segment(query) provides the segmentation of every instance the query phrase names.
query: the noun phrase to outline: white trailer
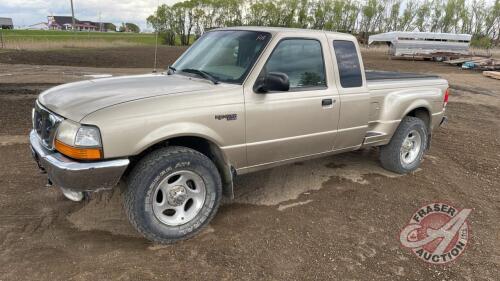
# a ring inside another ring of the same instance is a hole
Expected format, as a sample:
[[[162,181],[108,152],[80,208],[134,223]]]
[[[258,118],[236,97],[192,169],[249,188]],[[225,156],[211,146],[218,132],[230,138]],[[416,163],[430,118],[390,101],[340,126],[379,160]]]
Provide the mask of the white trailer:
[[[0,17],[0,29],[13,29],[14,27],[13,22],[11,18]]]
[[[469,55],[469,47],[472,36],[468,34],[435,33],[429,32],[404,32],[396,31],[369,36],[368,44],[370,45],[375,42],[384,42],[388,44],[390,48],[389,54],[396,57],[417,57],[432,58],[440,60],[446,57],[451,58]]]

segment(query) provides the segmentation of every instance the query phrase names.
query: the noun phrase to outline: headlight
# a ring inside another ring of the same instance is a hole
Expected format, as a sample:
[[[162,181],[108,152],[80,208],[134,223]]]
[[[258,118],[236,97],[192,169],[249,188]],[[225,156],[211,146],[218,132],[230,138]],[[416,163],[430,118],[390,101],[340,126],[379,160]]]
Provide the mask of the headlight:
[[[101,138],[99,129],[96,126],[82,125],[65,119],[59,126],[55,141],[55,149],[61,153],[72,158],[84,160],[94,160],[101,159],[103,155]]]
[[[79,146],[92,147],[101,146],[101,141],[99,129],[96,127],[87,126],[83,126],[78,129],[78,130],[76,134],[75,141],[75,146]]]

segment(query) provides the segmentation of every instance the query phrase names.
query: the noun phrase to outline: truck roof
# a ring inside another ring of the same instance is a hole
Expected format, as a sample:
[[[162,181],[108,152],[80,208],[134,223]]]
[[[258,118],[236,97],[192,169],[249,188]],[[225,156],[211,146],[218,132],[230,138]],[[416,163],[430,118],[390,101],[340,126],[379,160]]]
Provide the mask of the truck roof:
[[[347,40],[357,40],[353,35],[345,33],[336,32],[320,30],[310,29],[291,28],[277,27],[273,27],[251,26],[237,26],[235,27],[230,27],[214,29],[219,31],[222,30],[242,30],[253,31],[268,32],[272,34],[283,33],[295,33],[308,34],[306,33],[313,34],[323,34],[340,37]]]

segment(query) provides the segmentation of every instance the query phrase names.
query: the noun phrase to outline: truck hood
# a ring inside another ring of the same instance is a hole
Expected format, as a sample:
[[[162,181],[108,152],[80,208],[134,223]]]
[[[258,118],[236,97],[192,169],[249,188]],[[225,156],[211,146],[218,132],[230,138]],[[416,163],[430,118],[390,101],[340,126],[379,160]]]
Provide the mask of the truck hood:
[[[78,122],[91,113],[100,109],[122,103],[141,99],[164,95],[205,90],[215,86],[211,82],[198,79],[193,79],[179,75],[149,74],[145,75],[125,76],[111,78],[97,79],[65,84],[52,88],[40,94],[39,101],[45,107],[59,115]]]

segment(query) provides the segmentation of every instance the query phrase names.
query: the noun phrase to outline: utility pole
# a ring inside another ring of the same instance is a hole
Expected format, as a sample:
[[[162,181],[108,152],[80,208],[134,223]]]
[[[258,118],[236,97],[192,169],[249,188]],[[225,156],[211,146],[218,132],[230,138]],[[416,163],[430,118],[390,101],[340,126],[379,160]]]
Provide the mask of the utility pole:
[[[3,33],[3,28],[0,27],[0,37],[1,47],[3,50],[4,46],[4,42]]]
[[[71,1],[71,5],[72,19],[72,25],[73,31],[77,30],[75,28],[75,20],[74,11],[73,0],[69,0]]]
[[[157,71],[157,62],[158,44],[158,40],[159,30],[158,23],[155,32],[155,43],[154,58],[153,73],[156,73]],[[158,12],[160,5],[160,0],[157,0],[157,15],[158,17]]]
[[[103,32],[103,24],[101,18],[101,13],[99,10],[99,32]]]

